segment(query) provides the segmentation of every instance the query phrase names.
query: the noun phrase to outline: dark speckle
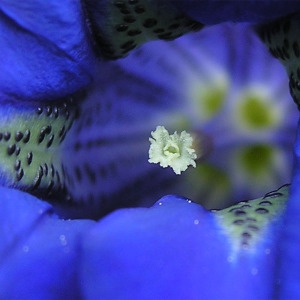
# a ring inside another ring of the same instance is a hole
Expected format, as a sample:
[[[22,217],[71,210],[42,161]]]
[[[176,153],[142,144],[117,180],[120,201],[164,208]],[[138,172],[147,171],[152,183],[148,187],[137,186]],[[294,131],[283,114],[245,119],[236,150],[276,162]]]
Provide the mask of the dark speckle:
[[[246,222],[245,221],[241,219],[238,219],[234,221],[233,224],[236,225],[242,225]]]
[[[59,134],[60,139],[64,134],[65,132],[65,126],[64,126],[60,129]]]
[[[7,141],[10,139],[11,135],[11,133],[9,132],[5,132],[3,135],[4,140]]]
[[[48,166],[46,162],[43,167],[43,169],[46,177],[48,174]]]
[[[57,107],[55,106],[53,109],[53,113],[55,118],[57,118],[59,115],[59,111]]]
[[[16,150],[15,153],[17,157],[20,153],[21,149],[20,147],[16,147]]]
[[[136,18],[130,15],[125,17],[123,18],[125,19],[123,19],[125,23],[134,23],[136,20]]]
[[[30,139],[30,134],[31,136],[30,130],[26,130],[24,134],[23,142],[26,143],[28,143]]]
[[[17,172],[20,168],[21,166],[21,161],[17,159],[15,162],[14,167],[14,168]]]
[[[125,50],[130,50],[136,47],[136,45],[133,40],[129,40],[131,41],[128,41],[125,43],[121,45],[121,48]]]
[[[279,192],[273,192],[275,191],[268,193],[263,197],[263,199],[268,198],[274,198],[278,197],[283,196],[283,194]],[[291,78],[291,80],[295,81],[294,80],[292,75],[293,75],[292,73]]]
[[[53,107],[49,106],[46,108],[46,112],[47,116],[50,116],[52,113],[52,108]]]
[[[259,227],[258,227],[254,225],[248,225],[247,228],[252,231],[256,232],[259,231]]]
[[[252,237],[250,233],[248,232],[243,232],[242,235],[243,238],[250,239]]]
[[[240,206],[241,209],[248,208],[249,208],[252,206],[248,204],[243,204],[245,205]]]
[[[137,29],[138,30],[129,30],[127,34],[129,36],[134,36],[138,35],[142,33],[142,31]]]
[[[157,23],[157,20],[153,18],[149,18],[145,20],[143,24],[144,27],[146,28],[150,28],[154,27]]]
[[[141,14],[145,12],[145,8],[141,5],[137,5],[135,8],[135,12],[138,14]]]
[[[43,141],[45,137],[45,135],[50,133],[52,128],[50,125],[49,125],[42,127],[42,129],[40,131],[40,133],[38,139],[38,143],[44,142]]]
[[[51,164],[51,176],[54,177],[55,175],[55,169],[53,164]]]
[[[39,170],[36,176],[33,181],[32,190],[36,190],[40,185],[42,179],[43,173],[41,172],[41,168],[39,168]]]
[[[7,154],[10,156],[14,153],[16,149],[16,145],[14,144],[10,145],[7,147]]]
[[[128,29],[128,25],[124,24],[120,24],[116,26],[116,30],[119,32],[123,32],[127,30]]]
[[[51,180],[48,185],[46,193],[49,194],[50,194],[54,186],[54,182],[55,181]]]
[[[52,134],[49,138],[49,139],[46,146],[47,148],[51,147],[52,144],[54,139],[54,134]]]
[[[24,174],[24,171],[21,167],[21,170],[20,168],[16,174],[16,180],[19,181],[23,178]]]
[[[23,138],[24,134],[22,132],[18,131],[15,133],[15,141],[18,142]]]
[[[254,211],[257,213],[262,214],[266,214],[270,212],[265,208],[258,208]]]
[[[153,32],[159,34],[157,33],[162,33],[166,30],[162,28],[156,28],[158,29],[154,29]]]
[[[234,210],[234,214],[237,216],[247,215],[246,214],[246,212],[244,210],[240,209],[239,209],[235,211]]]
[[[114,4],[116,7],[121,8],[125,8],[126,6],[125,2],[123,1],[115,1]]]
[[[260,205],[265,206],[271,206],[272,204],[272,202],[265,200],[267,201],[262,201],[258,204]]]
[[[180,26],[180,24],[178,23],[173,23],[175,24],[171,24],[168,28],[170,30],[174,30],[179,28]]]
[[[126,8],[122,8],[121,10],[120,8],[120,12],[125,15],[130,14],[130,10]]]
[[[32,162],[33,157],[33,153],[31,152],[30,151],[27,155],[26,160],[27,158],[27,163],[29,166]]]

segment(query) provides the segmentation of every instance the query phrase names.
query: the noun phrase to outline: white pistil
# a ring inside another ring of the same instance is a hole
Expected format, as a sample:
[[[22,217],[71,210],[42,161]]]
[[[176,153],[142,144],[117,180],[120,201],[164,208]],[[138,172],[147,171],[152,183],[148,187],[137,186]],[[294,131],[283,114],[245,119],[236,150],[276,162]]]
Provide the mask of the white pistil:
[[[196,167],[195,159],[197,158],[195,151],[192,147],[193,139],[191,135],[185,131],[181,132],[180,135],[175,131],[175,133],[171,135],[168,132],[163,126],[157,126],[155,131],[151,132],[152,137],[149,138],[150,143],[151,143],[149,151],[149,163],[160,163],[160,166],[164,168],[168,166],[172,168],[176,174],[180,174],[187,169],[189,165]]]

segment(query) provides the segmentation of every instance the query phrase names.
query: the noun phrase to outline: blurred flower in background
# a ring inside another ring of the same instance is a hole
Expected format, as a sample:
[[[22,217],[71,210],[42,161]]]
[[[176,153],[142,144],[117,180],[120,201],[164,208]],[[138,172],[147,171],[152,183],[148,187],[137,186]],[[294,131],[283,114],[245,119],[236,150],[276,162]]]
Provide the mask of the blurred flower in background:
[[[183,176],[185,195],[209,208],[221,208],[243,199],[255,198],[291,180],[292,156],[292,146],[294,141],[298,116],[297,109],[290,96],[287,77],[283,68],[278,61],[271,57],[261,42],[247,25],[231,25],[227,24],[209,28],[195,35],[186,36],[180,41],[174,42],[174,46],[170,45],[176,59],[169,53],[167,62],[174,59],[173,64],[182,62],[185,67],[178,67],[181,76],[176,84],[180,87],[179,80],[186,94],[181,96],[183,101],[180,117],[186,129],[196,132],[203,146],[203,158],[199,161],[197,169],[189,169]],[[208,35],[215,38],[208,39]],[[224,202],[219,202],[222,197]]]
[[[200,32],[187,35],[171,42],[156,41],[145,45],[133,51],[126,58],[103,65],[90,95],[83,104],[82,113],[68,138],[67,155],[65,159],[67,173],[73,174],[74,183],[69,188],[75,199],[80,195],[82,202],[92,203],[101,199],[110,206],[114,202],[117,206],[152,205],[153,201],[167,193],[179,194],[192,199],[210,209],[221,209],[241,200],[254,198],[291,181],[292,163],[292,147],[295,137],[297,118],[297,109],[291,98],[288,88],[288,79],[281,64],[271,56],[250,25],[237,25],[227,23],[206,28]],[[156,165],[151,165],[147,162],[150,132],[158,125],[163,125],[172,132],[186,130],[193,133],[199,141],[197,169],[190,168],[178,177],[168,168],[164,169]],[[80,157],[80,165],[74,167],[74,161]],[[70,155],[70,148],[76,151]],[[97,182],[105,183],[98,186]]]

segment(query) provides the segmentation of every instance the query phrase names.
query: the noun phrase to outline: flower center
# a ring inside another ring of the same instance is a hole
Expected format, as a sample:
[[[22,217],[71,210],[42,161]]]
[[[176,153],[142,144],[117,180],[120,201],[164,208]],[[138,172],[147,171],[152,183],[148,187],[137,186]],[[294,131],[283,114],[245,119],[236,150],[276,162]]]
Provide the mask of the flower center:
[[[173,141],[168,141],[165,147],[164,148],[164,153],[165,155],[170,157],[173,158],[178,158],[180,155],[180,151],[178,145]]]
[[[280,113],[277,107],[274,106],[268,98],[264,95],[263,91],[257,91],[256,92],[254,88],[252,92],[248,92],[240,98],[237,107],[237,116],[239,124],[243,126],[247,130],[252,131],[256,131],[273,128],[279,123],[280,117]]]

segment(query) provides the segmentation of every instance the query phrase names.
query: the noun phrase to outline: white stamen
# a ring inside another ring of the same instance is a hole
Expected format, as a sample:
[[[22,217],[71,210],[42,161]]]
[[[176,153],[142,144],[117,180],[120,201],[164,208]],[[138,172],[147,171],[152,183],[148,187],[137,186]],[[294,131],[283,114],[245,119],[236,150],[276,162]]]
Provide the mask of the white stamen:
[[[180,174],[187,169],[189,165],[196,167],[195,159],[197,158],[195,151],[192,147],[193,139],[191,135],[185,131],[181,132],[179,136],[175,130],[175,134],[169,135],[168,131],[162,126],[157,126],[155,131],[152,131],[151,134],[153,138],[149,138],[150,143],[151,143],[149,151],[149,163],[160,163],[160,166],[164,168],[168,166],[172,168],[176,174]]]

